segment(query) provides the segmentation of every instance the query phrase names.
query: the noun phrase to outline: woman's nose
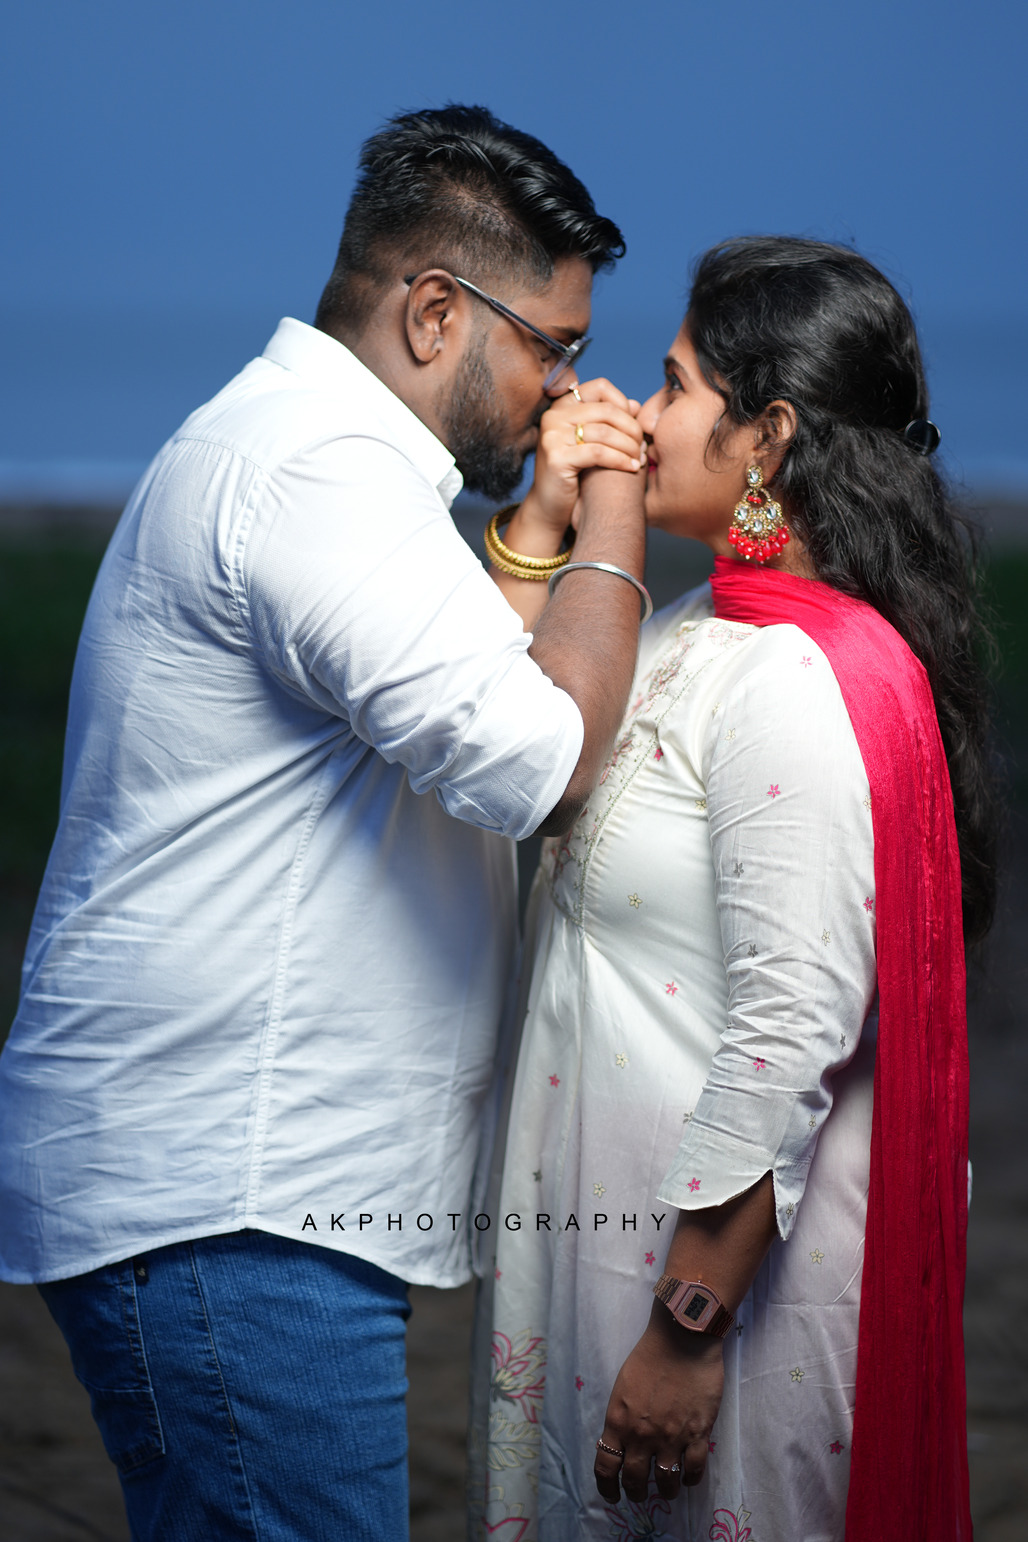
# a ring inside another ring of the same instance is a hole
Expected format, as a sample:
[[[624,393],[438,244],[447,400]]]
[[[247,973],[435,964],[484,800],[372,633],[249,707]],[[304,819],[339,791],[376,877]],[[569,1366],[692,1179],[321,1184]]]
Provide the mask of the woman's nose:
[[[658,390],[642,406],[638,415],[638,421],[645,436],[652,437],[659,413],[659,399],[661,394]]]

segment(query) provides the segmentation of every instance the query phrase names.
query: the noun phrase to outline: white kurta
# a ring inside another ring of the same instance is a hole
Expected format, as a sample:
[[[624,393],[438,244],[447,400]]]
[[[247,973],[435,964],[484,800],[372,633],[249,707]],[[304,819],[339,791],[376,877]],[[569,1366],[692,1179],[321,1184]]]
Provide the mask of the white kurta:
[[[848,1477],[871,1114],[875,1024],[874,871],[869,785],[838,685],[823,652],[794,625],[759,628],[715,620],[706,587],[659,615],[644,632],[636,696],[601,782],[569,837],[547,844],[533,899],[527,955],[533,964],[502,1167],[488,1208],[496,1256],[485,1282],[476,1337],[470,1535],[522,1542],[669,1537],[708,1542],[835,1542],[841,1539]],[[652,1489],[646,1504],[609,1506],[596,1494],[591,1468],[617,1370],[645,1326],[678,1211],[721,1204],[773,1172],[779,1233],[725,1343],[726,1386],[704,1481],[669,1504]]]

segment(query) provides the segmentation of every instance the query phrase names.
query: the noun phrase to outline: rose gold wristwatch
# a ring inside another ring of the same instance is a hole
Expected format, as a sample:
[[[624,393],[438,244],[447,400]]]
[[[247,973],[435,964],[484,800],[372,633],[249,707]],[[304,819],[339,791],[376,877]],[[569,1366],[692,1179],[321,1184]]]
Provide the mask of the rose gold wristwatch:
[[[713,1335],[723,1340],[734,1321],[734,1316],[725,1308],[717,1294],[709,1287],[699,1282],[686,1282],[664,1273],[653,1288],[654,1295],[665,1304],[679,1323],[687,1329]]]

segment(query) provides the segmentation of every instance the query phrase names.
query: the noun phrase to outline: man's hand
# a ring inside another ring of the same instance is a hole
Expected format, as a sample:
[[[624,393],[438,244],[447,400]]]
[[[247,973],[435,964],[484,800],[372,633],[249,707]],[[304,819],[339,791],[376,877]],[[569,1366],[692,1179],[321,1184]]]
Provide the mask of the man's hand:
[[[705,1470],[711,1434],[720,1404],[724,1380],[722,1343],[719,1339],[681,1327],[662,1303],[654,1302],[650,1322],[619,1372],[608,1404],[602,1439],[604,1445],[624,1452],[624,1461],[598,1447],[593,1469],[599,1494],[613,1504],[620,1500],[619,1477],[627,1498],[641,1503],[647,1495],[652,1462],[659,1494],[673,1500],[682,1485],[699,1484]],[[670,1471],[678,1463],[680,1472]]]
[[[636,418],[641,404],[629,399],[606,379],[597,379],[579,385],[580,402],[571,391],[558,398],[541,418],[533,484],[512,524],[510,545],[520,550],[513,537],[529,526],[547,528],[559,543],[569,524],[577,524],[576,509],[579,496],[579,475],[584,471],[597,468],[629,472],[639,471],[645,456],[642,431]],[[585,437],[579,442],[575,432],[579,424]]]

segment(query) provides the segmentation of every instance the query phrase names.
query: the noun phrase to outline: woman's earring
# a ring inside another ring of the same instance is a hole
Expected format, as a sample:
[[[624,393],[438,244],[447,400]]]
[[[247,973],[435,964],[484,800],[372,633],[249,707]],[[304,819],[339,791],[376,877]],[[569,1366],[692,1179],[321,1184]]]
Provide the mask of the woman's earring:
[[[747,491],[734,510],[734,522],[728,532],[728,539],[741,557],[763,564],[779,553],[789,541],[789,533],[779,503],[769,498],[763,487],[763,475],[759,466],[753,465],[747,471]]]

